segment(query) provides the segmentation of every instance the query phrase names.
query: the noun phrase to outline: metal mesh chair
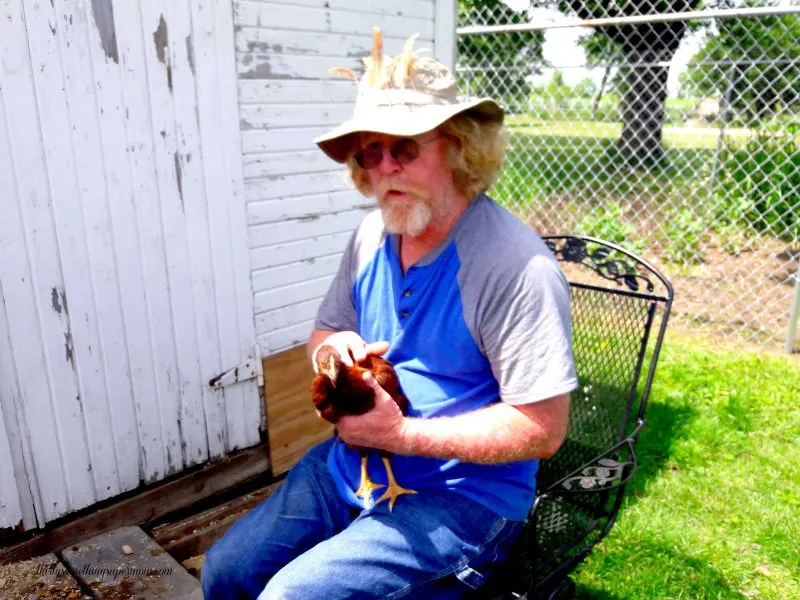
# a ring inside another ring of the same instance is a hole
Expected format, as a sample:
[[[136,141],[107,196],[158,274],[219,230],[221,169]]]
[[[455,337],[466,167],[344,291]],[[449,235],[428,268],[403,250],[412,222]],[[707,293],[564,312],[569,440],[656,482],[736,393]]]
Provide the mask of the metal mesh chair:
[[[571,593],[575,588],[567,576],[612,528],[623,499],[625,486],[636,468],[635,444],[644,424],[645,409],[674,295],[670,282],[648,262],[616,245],[589,236],[543,236],[570,281],[574,352],[580,388],[572,393],[568,434],[563,446],[551,459],[541,462],[537,478],[537,496],[513,557],[478,595],[482,598],[554,598]]]

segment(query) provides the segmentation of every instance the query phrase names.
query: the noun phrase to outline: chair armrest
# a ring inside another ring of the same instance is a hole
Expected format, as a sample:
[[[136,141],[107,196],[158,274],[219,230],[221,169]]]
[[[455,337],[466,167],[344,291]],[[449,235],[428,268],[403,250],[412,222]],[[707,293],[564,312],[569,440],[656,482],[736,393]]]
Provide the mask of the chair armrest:
[[[636,468],[637,462],[634,450],[635,441],[644,425],[644,420],[639,420],[636,427],[631,434],[621,441],[540,492],[537,496],[537,501],[546,497],[558,494],[579,493],[610,490],[627,484]],[[623,463],[608,457],[616,454],[623,446],[627,446],[630,458]]]

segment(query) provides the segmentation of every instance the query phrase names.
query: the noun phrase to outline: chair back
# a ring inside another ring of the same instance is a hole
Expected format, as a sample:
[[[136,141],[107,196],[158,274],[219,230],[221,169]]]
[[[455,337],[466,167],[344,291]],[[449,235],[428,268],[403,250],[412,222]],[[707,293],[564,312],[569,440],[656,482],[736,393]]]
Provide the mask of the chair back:
[[[523,577],[532,597],[547,596],[548,591],[559,585],[611,529],[622,502],[625,486],[637,464],[634,451],[638,434],[644,424],[645,411],[673,299],[673,290],[669,281],[650,263],[617,245],[595,238],[580,236],[542,236],[556,257],[570,284],[573,331],[573,349],[580,387],[571,394],[570,419],[566,440],[560,450],[550,459],[542,461],[537,476],[537,496],[529,521],[520,540],[522,562],[514,571]]]

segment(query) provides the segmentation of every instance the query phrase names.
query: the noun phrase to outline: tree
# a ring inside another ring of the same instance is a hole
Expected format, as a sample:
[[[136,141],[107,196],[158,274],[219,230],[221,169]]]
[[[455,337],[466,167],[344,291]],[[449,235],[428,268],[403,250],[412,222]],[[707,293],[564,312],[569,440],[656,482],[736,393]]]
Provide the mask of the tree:
[[[720,21],[718,35],[711,36],[706,43],[691,60],[682,80],[682,89],[686,94],[690,90],[695,95],[723,98],[728,86],[733,86],[729,97],[731,106],[752,121],[767,119],[780,111],[782,107],[797,103],[800,98],[800,17],[794,14],[745,19],[726,19]],[[748,1],[749,7],[757,4],[752,1]]]
[[[591,98],[596,94],[598,87],[591,77],[585,77],[575,85],[575,95],[582,98]]]
[[[623,127],[617,146],[620,157],[634,165],[659,160],[663,154],[662,136],[667,90],[668,65],[690,25],[685,20],[597,28],[593,40],[607,38],[612,44],[596,42],[597,48],[615,48],[625,63],[618,71],[617,89],[622,97],[621,115]],[[473,91],[507,97],[508,93],[528,95],[528,78],[537,72],[537,66],[542,64],[542,32],[516,32],[511,34],[494,34],[479,36],[460,36],[458,44],[459,56],[465,75],[473,80]],[[703,0],[530,0],[530,7],[554,7],[567,15],[575,15],[583,19],[636,16],[697,10]],[[525,11],[515,11],[499,0],[459,0],[459,22],[464,25],[521,23],[529,20]],[[708,6],[728,6],[740,0],[705,0]],[[475,69],[485,65],[491,72]]]
[[[594,95],[592,107],[592,117],[595,118],[603,95],[608,90],[619,86],[618,82],[612,81],[615,67],[624,60],[620,47],[611,38],[600,31],[595,31],[579,38],[578,43],[583,46],[586,53],[587,64],[593,66],[603,66],[603,76],[599,87]]]
[[[529,78],[539,73],[543,61],[542,48],[544,36],[542,32],[514,32],[498,34],[458,36],[457,46],[459,67],[461,72],[460,84],[469,88],[466,92],[473,96],[497,96],[506,103],[521,98],[527,98],[531,91]],[[516,11],[499,0],[458,0],[458,18],[461,25],[489,25],[523,23],[528,21],[526,11]]]
[[[625,60],[625,67],[620,70],[623,78],[621,115],[623,127],[617,146],[619,154],[627,161],[635,164],[659,160],[663,154],[662,131],[667,90],[668,64],[672,59],[688,26],[684,21],[666,22],[604,27],[598,29],[599,33],[608,37],[620,48]],[[565,13],[574,14],[583,19],[630,16],[695,10],[702,0],[556,0],[559,10]],[[551,4],[551,0],[532,0],[533,4],[546,5]]]
[[[562,71],[555,71],[545,88],[545,93],[548,98],[559,103],[573,96],[574,90],[564,82]]]

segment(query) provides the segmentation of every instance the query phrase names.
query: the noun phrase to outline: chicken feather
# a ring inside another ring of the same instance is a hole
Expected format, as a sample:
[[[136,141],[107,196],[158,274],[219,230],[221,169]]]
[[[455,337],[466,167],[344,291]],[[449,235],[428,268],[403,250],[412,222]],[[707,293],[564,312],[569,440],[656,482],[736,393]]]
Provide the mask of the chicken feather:
[[[374,408],[374,391],[363,379],[363,374],[367,371],[371,372],[380,386],[391,396],[404,415],[408,414],[409,403],[401,388],[398,376],[392,365],[388,360],[375,356],[369,356],[351,367],[343,363],[337,350],[329,345],[322,345],[316,353],[317,374],[312,382],[310,390],[314,405],[321,417],[335,425],[344,415],[361,415]],[[398,496],[406,494],[415,494],[415,490],[405,489],[397,484],[390,463],[391,453],[381,450],[379,452],[387,473],[387,490],[375,503],[388,499],[391,511]],[[372,482],[367,471],[367,458],[370,448],[353,447],[361,456],[361,481],[355,495],[364,498],[366,505],[370,506],[373,491],[383,486]]]

